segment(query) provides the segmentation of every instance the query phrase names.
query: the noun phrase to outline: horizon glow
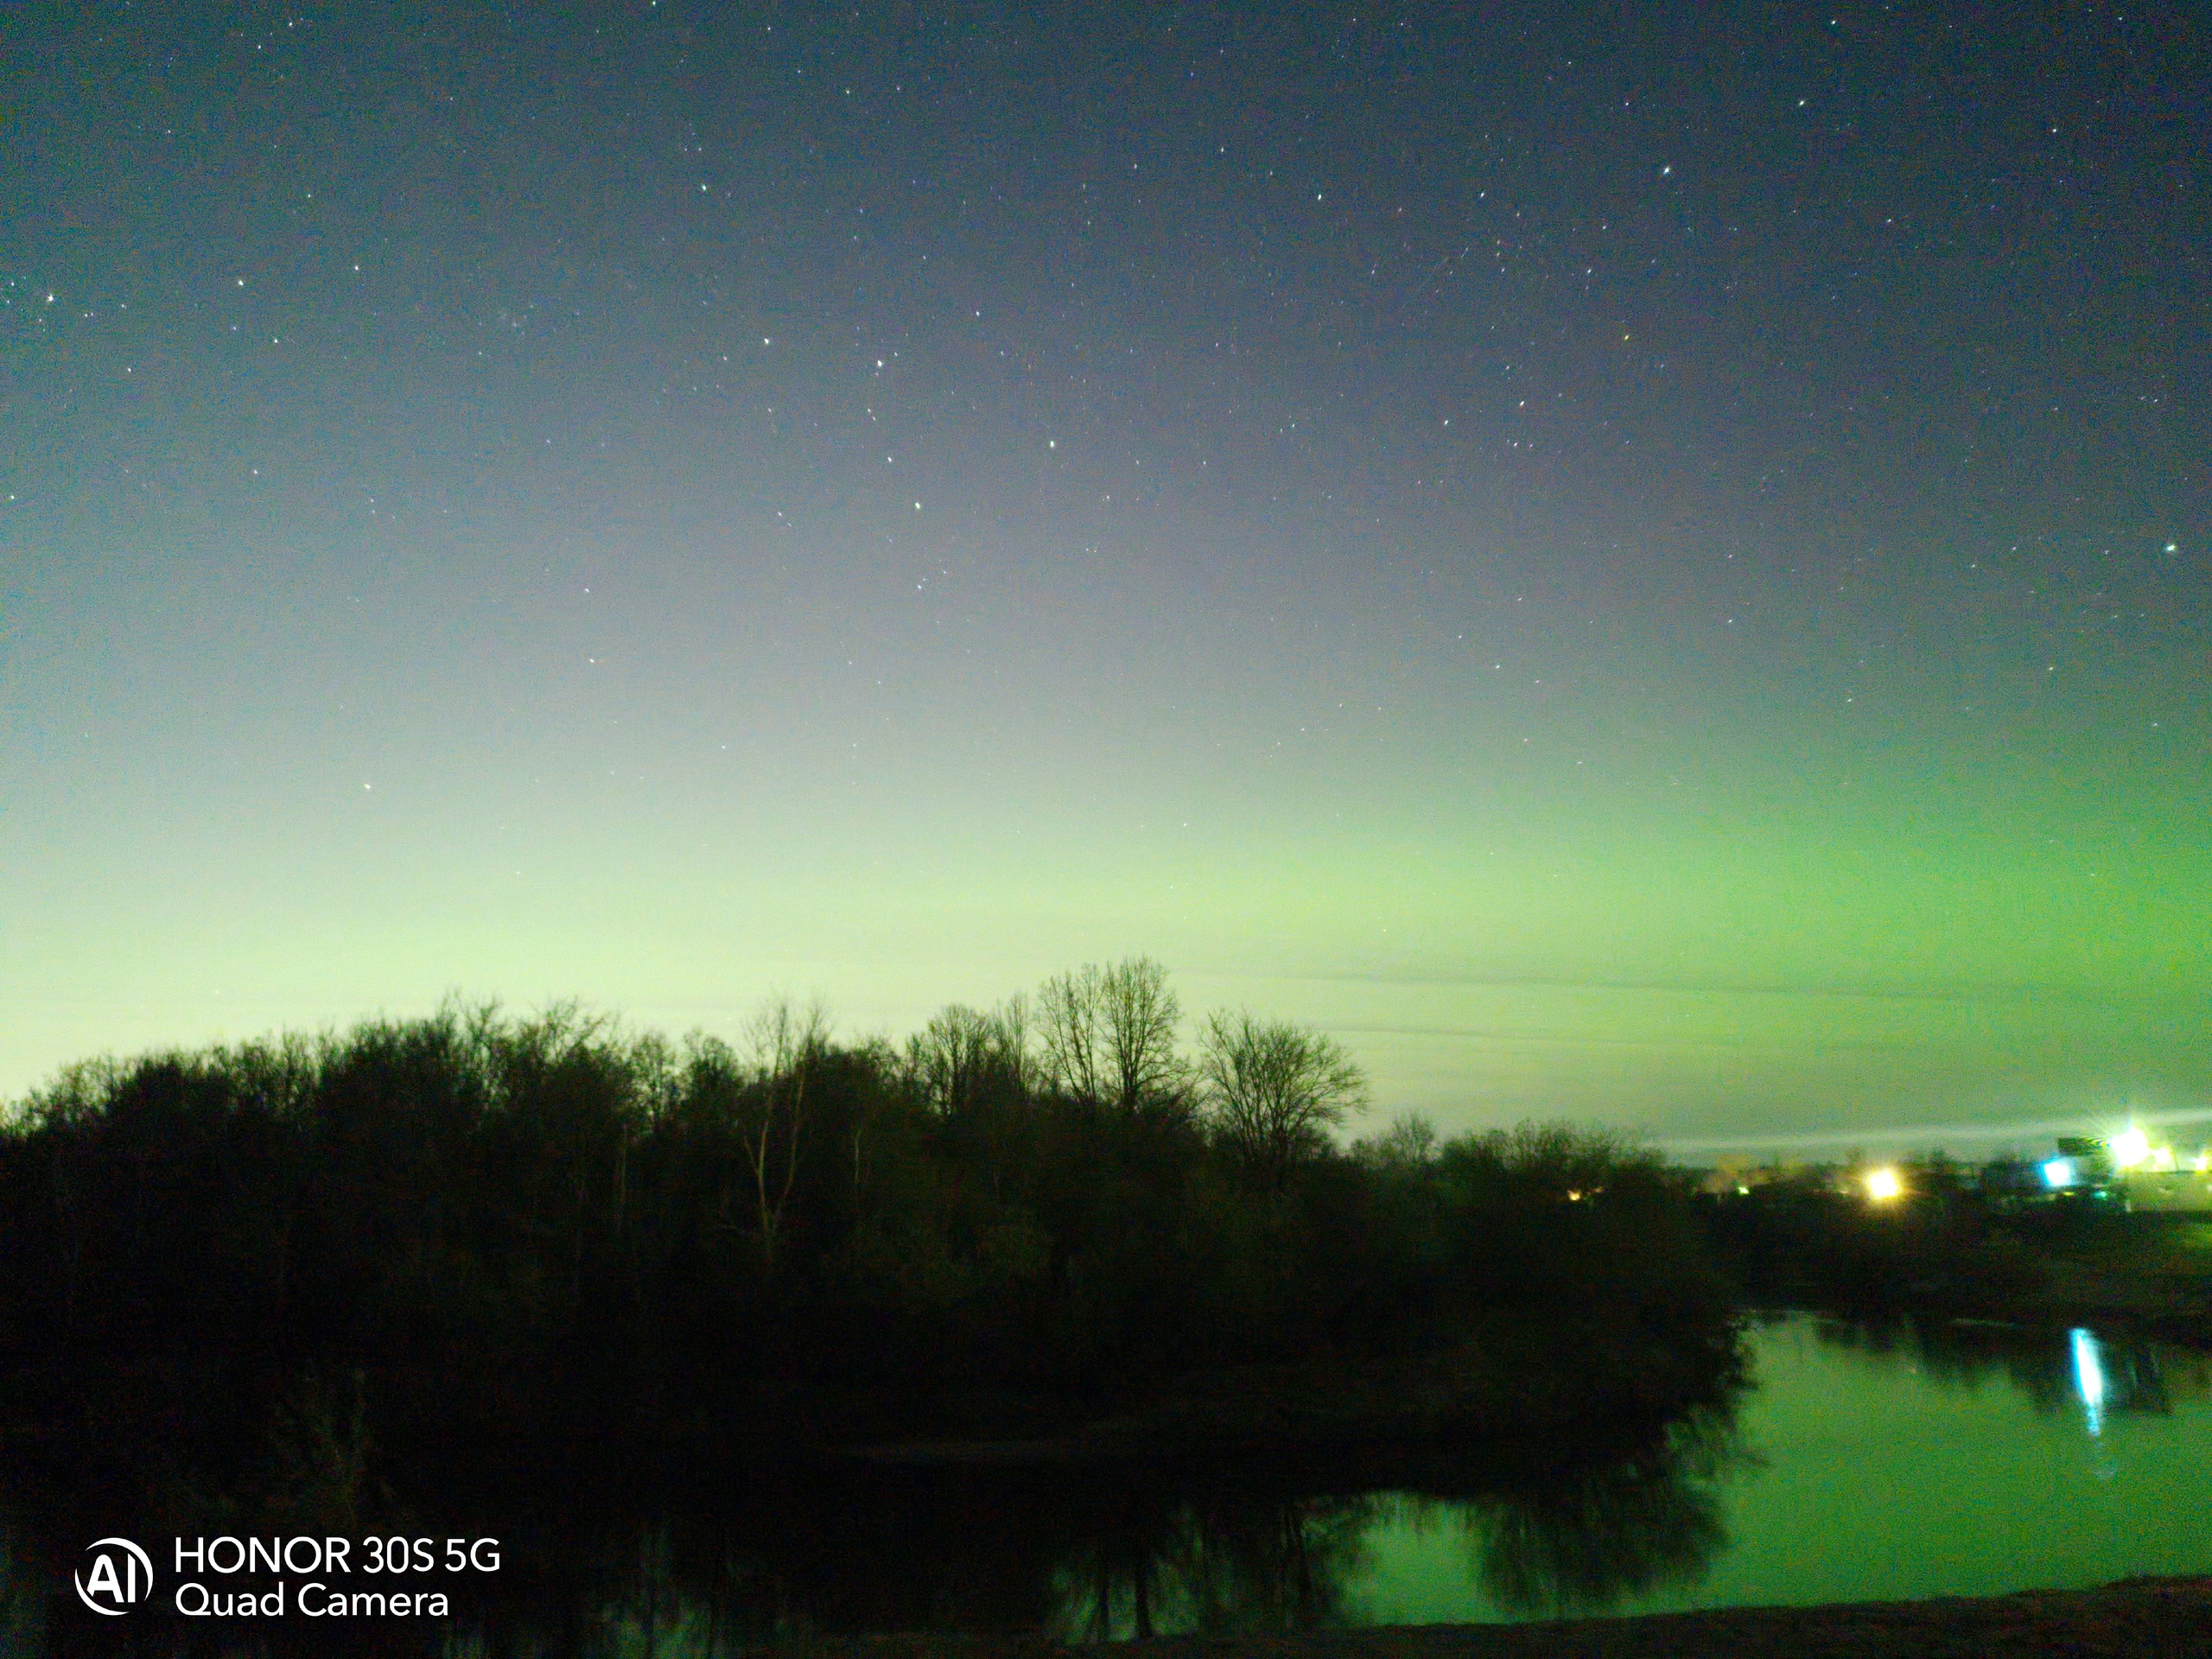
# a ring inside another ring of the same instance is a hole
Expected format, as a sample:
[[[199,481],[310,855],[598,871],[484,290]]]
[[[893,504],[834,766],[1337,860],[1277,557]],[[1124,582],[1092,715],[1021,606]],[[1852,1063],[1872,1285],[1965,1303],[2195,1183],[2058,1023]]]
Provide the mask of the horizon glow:
[[[2063,56],[1983,23],[1963,48],[1930,17],[1767,18],[1662,6],[1628,31],[1596,9],[1094,16],[1023,10],[873,29],[834,10],[761,16],[671,4],[599,14],[115,19],[0,13],[0,43],[25,90],[0,132],[0,330],[11,415],[0,452],[0,1099],[17,1099],[72,1059],[427,1012],[451,993],[525,1008],[572,996],[651,1028],[730,1030],[770,992],[822,993],[847,1036],[910,1032],[947,1001],[988,1005],[1080,963],[1156,957],[1192,1014],[1241,1005],[1337,1035],[1374,1078],[1374,1125],[1417,1109],[1447,1133],[1538,1116],[1609,1123],[1668,1144],[1894,1144],[1916,1125],[2175,1119],[2212,1109],[2212,708],[2202,693],[2212,623],[2202,238],[2185,192],[2211,80],[2166,13],[2066,19]]]

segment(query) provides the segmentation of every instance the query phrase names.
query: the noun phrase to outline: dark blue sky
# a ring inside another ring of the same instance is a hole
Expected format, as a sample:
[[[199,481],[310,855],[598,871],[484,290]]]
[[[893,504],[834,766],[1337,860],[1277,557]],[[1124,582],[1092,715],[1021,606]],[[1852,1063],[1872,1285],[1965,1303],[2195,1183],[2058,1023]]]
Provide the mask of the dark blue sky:
[[[944,1000],[990,1001],[1072,963],[1149,950],[1199,1007],[1235,1001],[1328,1025],[1375,1071],[1379,1100],[1464,1123],[1560,1111],[1681,1135],[2212,1105],[2208,842],[2207,88],[2202,22],[2182,7],[715,7],[10,8],[0,156],[0,1089],[19,1091],[73,1056],[423,1007],[442,993],[584,997],[659,1025],[725,1025],[772,985],[824,988],[852,1031],[903,1029]]]

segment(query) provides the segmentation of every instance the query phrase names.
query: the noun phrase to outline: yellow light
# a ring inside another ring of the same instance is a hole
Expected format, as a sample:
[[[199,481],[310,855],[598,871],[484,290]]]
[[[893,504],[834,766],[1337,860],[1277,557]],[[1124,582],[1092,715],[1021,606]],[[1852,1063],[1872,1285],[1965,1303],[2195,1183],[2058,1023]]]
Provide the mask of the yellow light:
[[[1870,1171],[1864,1179],[1868,1198],[1877,1201],[1885,1201],[1899,1198],[1903,1190],[1902,1182],[1897,1169],[1886,1166]]]
[[[2149,1160],[2151,1150],[2147,1137],[2140,1128],[2131,1127],[2110,1141],[2110,1150],[2115,1168],[2124,1171],[2136,1167]]]

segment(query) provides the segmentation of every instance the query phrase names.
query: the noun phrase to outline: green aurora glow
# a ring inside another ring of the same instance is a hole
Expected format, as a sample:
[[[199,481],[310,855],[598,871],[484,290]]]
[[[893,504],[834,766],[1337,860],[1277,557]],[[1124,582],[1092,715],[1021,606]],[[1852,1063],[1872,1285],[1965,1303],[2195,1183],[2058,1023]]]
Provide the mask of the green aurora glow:
[[[1078,962],[1157,956],[1192,1009],[1242,1002],[1337,1032],[1373,1071],[1380,1110],[1425,1109],[1450,1128],[1558,1114],[1674,1138],[1851,1131],[2212,1107],[2207,430],[2202,193],[2202,43],[2179,19],[2069,22],[2135,66],[2121,105],[2113,61],[1986,31],[1962,60],[1872,15],[1828,31],[1687,10],[1649,38],[1478,23],[1440,7],[1337,60],[1315,18],[1043,25],[1014,13],[893,36],[806,13],[766,32],[674,5],[586,22],[423,17],[388,38],[347,17],[39,28],[0,15],[22,106],[0,133],[8,434],[0,442],[0,1092],[17,1096],[71,1058],[426,1009],[449,991],[524,1005],[572,995],[649,1027],[728,1029],[772,988],[822,991],[849,1034],[910,1030],[943,1001],[989,1002]],[[1775,29],[1758,66],[1730,67],[1730,40]]]

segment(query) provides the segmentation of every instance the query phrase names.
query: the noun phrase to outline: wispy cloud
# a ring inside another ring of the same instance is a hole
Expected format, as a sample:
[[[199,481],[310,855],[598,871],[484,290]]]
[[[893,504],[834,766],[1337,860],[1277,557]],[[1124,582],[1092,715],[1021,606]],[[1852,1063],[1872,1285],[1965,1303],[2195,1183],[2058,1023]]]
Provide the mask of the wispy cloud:
[[[1367,985],[1429,989],[1522,991],[1552,990],[1599,993],[2016,1007],[2037,1004],[2137,1008],[2202,1002],[2202,991],[2087,990],[2079,987],[2023,982],[1992,982],[1963,985],[1910,985],[1841,982],[1788,983],[1732,980],[1694,976],[1674,979],[1470,973],[1459,974],[1371,972],[1318,975],[1285,972],[1245,975],[1253,980],[1320,985]]]
[[[2106,1112],[2004,1122],[1953,1122],[1870,1126],[1847,1130],[1669,1137],[1658,1142],[1662,1151],[1678,1158],[1738,1151],[1745,1153],[1861,1149],[1922,1148],[2034,1142],[2064,1135],[2108,1135],[2129,1122],[2145,1127],[2170,1127],[2212,1122],[2212,1105],[2113,1114]]]
[[[1732,1054],[1802,1057],[1840,1052],[1886,1052],[1910,1044],[1910,1039],[1839,1039],[1807,1043],[1782,1044],[1729,1038],[1630,1037],[1559,1032],[1511,1031],[1497,1028],[1332,1020],[1327,1027],[1332,1034],[1417,1037],[1532,1048],[1625,1049],[1663,1052],[1725,1052]]]

